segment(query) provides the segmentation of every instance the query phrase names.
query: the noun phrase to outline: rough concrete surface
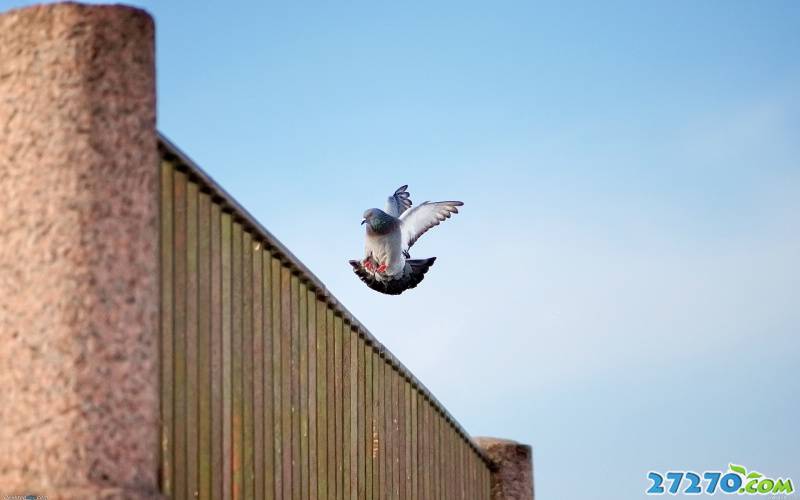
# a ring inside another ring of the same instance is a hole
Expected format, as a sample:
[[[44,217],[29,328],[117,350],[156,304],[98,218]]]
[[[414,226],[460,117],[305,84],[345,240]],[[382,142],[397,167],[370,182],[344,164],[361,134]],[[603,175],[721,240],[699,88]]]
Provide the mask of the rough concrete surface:
[[[491,500],[533,500],[534,496],[533,480],[532,451],[530,446],[509,440],[484,437],[479,437],[474,439],[497,467],[492,473],[491,480]]]
[[[0,14],[0,444],[0,495],[35,494],[56,498],[151,498],[157,496],[157,333],[158,300],[157,153],[155,126],[154,25],[147,13],[127,7],[58,4],[32,7]]]

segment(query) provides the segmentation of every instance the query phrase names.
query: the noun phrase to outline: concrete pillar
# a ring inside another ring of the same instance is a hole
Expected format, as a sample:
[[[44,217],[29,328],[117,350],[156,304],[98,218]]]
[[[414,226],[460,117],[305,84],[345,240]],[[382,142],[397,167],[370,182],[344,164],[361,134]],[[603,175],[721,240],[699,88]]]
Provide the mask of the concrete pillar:
[[[514,441],[487,437],[474,438],[476,442],[493,462],[496,467],[491,476],[491,500],[534,500],[532,456],[531,447]]]
[[[33,494],[57,498],[152,498],[157,496],[158,390],[158,308],[157,143],[155,127],[154,25],[147,13],[129,7],[60,4],[32,7],[0,14],[0,444],[0,495]]]

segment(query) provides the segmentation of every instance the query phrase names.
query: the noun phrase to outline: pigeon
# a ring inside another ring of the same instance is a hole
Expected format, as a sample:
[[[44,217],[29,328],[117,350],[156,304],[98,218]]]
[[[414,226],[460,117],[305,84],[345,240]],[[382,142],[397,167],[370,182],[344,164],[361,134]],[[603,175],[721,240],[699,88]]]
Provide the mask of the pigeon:
[[[398,295],[405,291],[418,285],[437,258],[411,259],[409,248],[426,232],[459,211],[457,207],[463,206],[462,201],[425,202],[413,208],[407,185],[403,185],[388,197],[384,210],[373,208],[366,210],[363,215],[362,225],[366,225],[366,239],[365,258],[361,260],[349,260],[354,272],[369,288],[385,294]]]

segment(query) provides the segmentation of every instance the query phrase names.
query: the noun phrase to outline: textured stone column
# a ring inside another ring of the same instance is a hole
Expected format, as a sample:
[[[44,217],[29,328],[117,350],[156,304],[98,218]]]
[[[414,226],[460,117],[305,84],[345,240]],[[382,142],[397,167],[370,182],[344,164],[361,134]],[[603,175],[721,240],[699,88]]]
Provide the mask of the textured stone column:
[[[531,447],[514,441],[494,438],[480,437],[474,440],[495,464],[497,469],[492,472],[491,483],[491,500],[534,500],[532,456]]]
[[[0,14],[0,445],[0,495],[35,494],[56,498],[151,498],[157,496],[158,388],[157,142],[155,128],[154,25],[147,13],[127,7],[60,4],[27,8]]]

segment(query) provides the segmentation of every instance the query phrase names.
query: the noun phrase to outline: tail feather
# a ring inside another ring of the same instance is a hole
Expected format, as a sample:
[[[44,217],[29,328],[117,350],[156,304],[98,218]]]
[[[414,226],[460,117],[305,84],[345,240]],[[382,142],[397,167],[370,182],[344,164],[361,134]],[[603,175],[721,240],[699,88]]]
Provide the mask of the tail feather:
[[[385,294],[394,295],[398,295],[408,289],[416,287],[424,278],[424,276],[436,260],[436,256],[425,259],[412,259],[406,260],[406,265],[403,273],[396,277],[386,280],[377,279],[375,274],[365,269],[360,261],[354,260],[349,261],[355,273],[369,288]]]

